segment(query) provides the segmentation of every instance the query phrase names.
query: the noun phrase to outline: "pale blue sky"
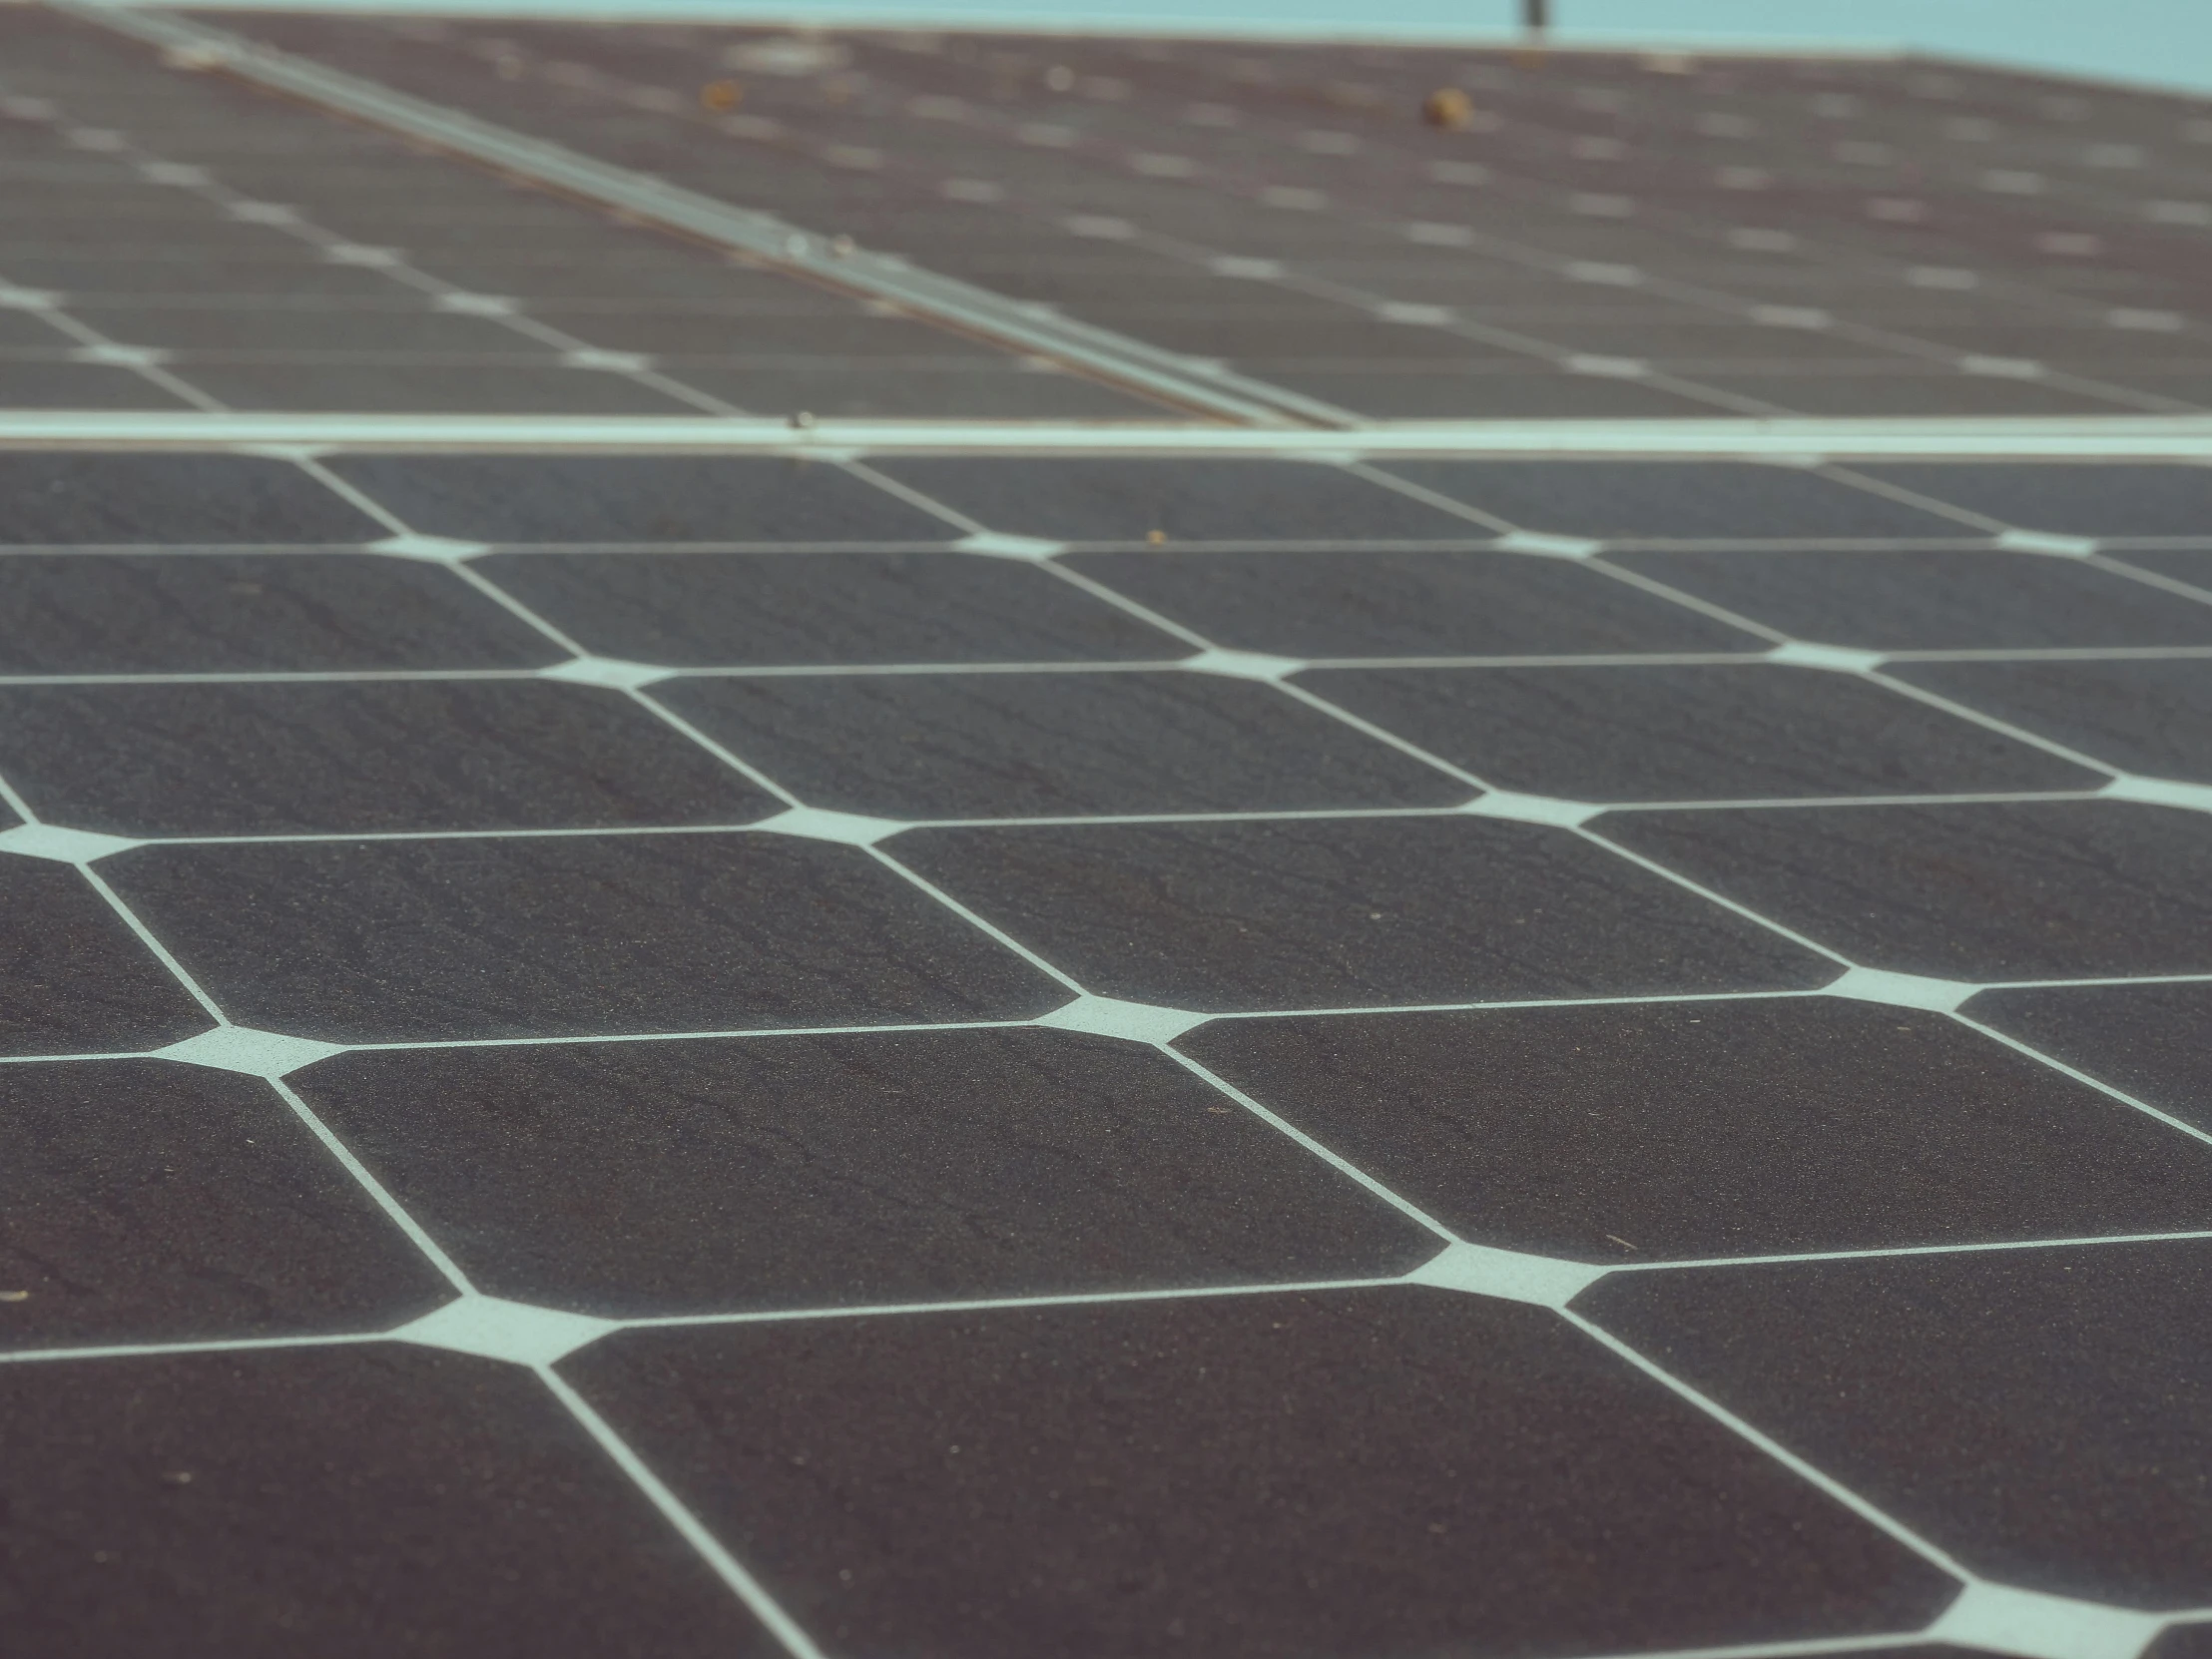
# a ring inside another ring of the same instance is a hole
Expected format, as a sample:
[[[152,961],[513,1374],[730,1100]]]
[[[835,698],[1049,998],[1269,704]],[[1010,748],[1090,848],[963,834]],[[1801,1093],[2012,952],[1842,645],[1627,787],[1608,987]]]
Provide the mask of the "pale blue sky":
[[[2212,0],[1551,0],[1559,38],[1714,39],[1738,42],[1786,40],[1913,46],[1925,49],[2212,92]],[[783,12],[838,9],[893,13],[1054,18],[1068,25],[1083,17],[1172,20],[1186,28],[1212,16],[1245,24],[1458,32],[1504,28],[1519,17],[1519,0],[1066,0],[1043,6],[1003,0],[784,0]]]
[[[2212,0],[1552,0],[1558,37],[1564,41],[1658,43],[1827,42],[1873,46],[1907,45],[1933,51],[2212,94]],[[328,5],[336,9],[566,13],[604,17],[631,14],[787,21],[930,23],[1247,30],[1303,34],[1360,33],[1439,38],[1496,35],[1517,20],[1520,0],[226,0],[226,4]]]

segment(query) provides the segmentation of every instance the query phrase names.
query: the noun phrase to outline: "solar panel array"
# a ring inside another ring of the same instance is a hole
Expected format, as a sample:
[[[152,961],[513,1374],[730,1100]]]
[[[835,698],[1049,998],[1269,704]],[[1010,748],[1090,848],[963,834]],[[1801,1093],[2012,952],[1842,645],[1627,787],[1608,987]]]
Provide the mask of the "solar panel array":
[[[2189,222],[2095,196],[2096,253],[2003,241],[2091,203],[2082,123],[2172,190],[2172,103],[1902,64],[1451,57],[1470,125],[1442,133],[1403,118],[1441,69],[1416,53],[242,17],[223,27],[786,222],[813,242],[787,260],[684,240],[261,89],[201,49],[30,8],[4,12],[5,401],[112,415],[109,434],[0,452],[0,1065],[11,1151],[0,1163],[0,1608],[40,1653],[1206,1655],[1994,1653],[2061,1659],[2200,1659],[2212,1627],[2212,1398],[2199,1332],[2211,1272],[2212,467],[2202,460],[1807,455],[1539,459],[1377,428],[1235,452],[1204,400],[1270,396],[1276,416],[1699,412],[1865,395],[1876,413],[2185,409]],[[603,416],[596,440],[232,442],[163,422],[196,413]],[[822,265],[875,251],[1057,311],[1067,355],[1017,350],[1018,313]],[[1845,214],[1849,156],[1823,127],[1912,156],[1927,216]],[[1484,193],[1465,242],[1378,230],[1449,189]],[[1671,317],[1702,285],[1829,320]],[[1937,140],[2038,168],[2042,191],[1977,186]],[[1558,350],[1439,357],[1544,309]],[[1627,214],[1558,204],[1602,167],[1635,176]],[[651,414],[729,416],[730,442],[654,438]],[[1744,200],[1789,244],[1706,238]],[[828,437],[767,440],[741,416],[805,412]],[[859,441],[841,415],[965,417]],[[1751,146],[1766,183],[1704,179],[1725,145]],[[828,157],[864,117],[876,163]],[[1058,422],[973,444],[975,419]]]

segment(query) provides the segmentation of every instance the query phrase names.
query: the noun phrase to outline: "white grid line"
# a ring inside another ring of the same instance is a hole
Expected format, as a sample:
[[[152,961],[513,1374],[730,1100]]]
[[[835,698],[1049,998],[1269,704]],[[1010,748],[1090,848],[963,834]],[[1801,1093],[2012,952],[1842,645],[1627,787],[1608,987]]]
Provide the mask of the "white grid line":
[[[902,676],[1153,674],[1202,671],[1187,656],[1101,660],[781,663],[661,666],[654,671],[666,681],[763,678],[830,679]],[[544,679],[542,668],[469,668],[457,667],[414,669],[364,667],[318,670],[225,670],[0,673],[0,686],[375,684],[410,682],[508,682]],[[1562,669],[1629,669],[1653,667],[1721,667],[1751,669],[1798,666],[1763,651],[1729,652],[1625,652],[1315,657],[1300,660],[1298,672]],[[1866,676],[1920,701],[1942,697],[1884,673],[1892,665],[2201,662],[2212,658],[2212,646],[2089,646],[2040,648],[1884,649]],[[1973,710],[1959,714],[1987,727],[1995,718]],[[2101,770],[2113,770],[2105,763],[2082,761]],[[2049,739],[2021,738],[2044,747]]]
[[[1963,1583],[1980,1582],[1980,1578],[1949,1553],[1877,1506],[1768,1433],[1594,1322],[1568,1308],[1560,1310],[1560,1318],[1589,1339],[1650,1378],[1853,1513]]]
[[[1048,1016],[966,1020],[691,1028],[657,1031],[595,1031],[486,1037],[348,1041],[330,1045],[344,1052],[404,1052],[454,1049],[546,1047],[900,1034],[1049,1027]],[[1837,996],[1833,981],[1821,986],[1691,992],[1641,992],[1321,1005],[1284,1009],[1231,1009],[1192,1014],[1196,1023],[1505,1011],[1564,1008],[1611,1007],[1817,999]],[[1972,995],[1996,991],[2212,984],[2212,971],[1984,980],[1966,987]],[[0,1065],[87,1063],[163,1057],[161,1048],[0,1055]],[[2112,1088],[2083,1073],[2080,1078],[2111,1094]]]
[[[924,1317],[932,1315],[1185,1302],[1404,1288],[1421,1284],[1418,1266],[1404,1274],[1302,1280],[1231,1282],[1112,1291],[1020,1294],[883,1303],[812,1304],[697,1314],[589,1316],[609,1333]],[[2043,1238],[1784,1254],[1589,1263],[1595,1277],[1672,1275],[1753,1267],[1788,1267],[1812,1263],[2094,1249],[2158,1243],[2186,1243],[2212,1239],[2212,1230],[2183,1230],[2133,1234]],[[341,1346],[392,1341],[411,1321],[397,1326],[284,1336],[28,1348],[0,1351],[0,1365]],[[1409,1217],[1448,1239],[1454,1238],[1414,1210]]]
[[[650,1502],[795,1659],[826,1659],[808,1631],[789,1615],[760,1582],[685,1505],[650,1466],[599,1413],[594,1406],[548,1364],[533,1368],[540,1381]]]

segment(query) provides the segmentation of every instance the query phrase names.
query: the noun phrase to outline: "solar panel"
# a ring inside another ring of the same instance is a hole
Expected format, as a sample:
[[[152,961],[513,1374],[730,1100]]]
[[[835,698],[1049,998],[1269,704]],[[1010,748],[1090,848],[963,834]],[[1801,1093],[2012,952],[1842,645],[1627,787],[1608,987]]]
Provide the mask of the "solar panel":
[[[2212,1088],[2198,1035],[2212,979],[2212,522],[2196,300],[2208,124],[2189,100],[1923,62],[109,9],[0,8],[0,1064],[14,1131],[0,1169],[0,1405],[11,1435],[0,1600],[37,1652],[1231,1656],[2001,1653],[2036,1659],[2192,1659],[2212,1624],[2202,1308],[2212,1247]]]

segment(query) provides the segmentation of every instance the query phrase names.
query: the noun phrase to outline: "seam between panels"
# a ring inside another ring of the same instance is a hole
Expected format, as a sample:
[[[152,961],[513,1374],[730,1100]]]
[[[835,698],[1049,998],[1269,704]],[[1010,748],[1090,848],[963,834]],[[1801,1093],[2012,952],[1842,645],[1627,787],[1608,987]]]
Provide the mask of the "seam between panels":
[[[181,189],[241,224],[287,235],[317,250],[329,263],[370,271],[432,302],[434,314],[456,314],[497,325],[562,356],[546,363],[533,356],[528,366],[564,367],[579,372],[611,372],[709,416],[744,416],[748,411],[655,368],[648,353],[605,351],[508,303],[499,296],[476,293],[417,268],[402,251],[384,247],[366,247],[331,232],[290,207],[248,197],[230,187],[209,167],[168,162],[115,129],[89,129],[72,123],[57,100],[41,97],[26,101],[48,111],[44,123],[63,135],[98,133],[105,141],[95,153],[130,165],[143,182]],[[228,406],[191,387],[192,400],[210,412],[228,412]],[[142,354],[154,366],[176,353],[165,348],[145,348]],[[165,386],[177,391],[190,383],[163,370]],[[102,337],[85,339],[88,346],[113,345]]]

